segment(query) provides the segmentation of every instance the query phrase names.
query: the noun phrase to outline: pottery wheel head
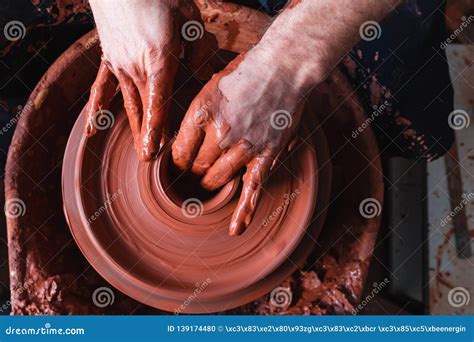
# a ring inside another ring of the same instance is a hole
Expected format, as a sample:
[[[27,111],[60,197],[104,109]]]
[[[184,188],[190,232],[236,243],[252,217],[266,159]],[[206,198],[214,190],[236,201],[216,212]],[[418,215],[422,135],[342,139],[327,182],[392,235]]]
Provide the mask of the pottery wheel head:
[[[200,187],[198,178],[178,171],[171,162],[169,144],[163,148],[156,160],[146,163],[138,161],[126,115],[119,99],[110,110],[110,123],[91,138],[84,137],[84,114],[80,115],[70,135],[63,165],[63,196],[65,212],[71,231],[78,245],[89,262],[105,279],[119,290],[143,303],[163,310],[193,313],[206,313],[230,309],[254,300],[277,286],[299,266],[312,249],[305,247],[305,252],[298,251],[303,241],[314,243],[317,234],[311,230],[318,193],[318,165],[314,148],[301,147],[280,167],[273,171],[265,186],[256,212],[249,228],[241,237],[230,237],[227,228],[241,190],[240,175],[218,191],[210,193]],[[177,94],[175,100],[181,108],[187,108],[193,94],[198,90],[195,85],[181,85],[184,94]],[[172,115],[179,120],[180,108],[171,108]]]

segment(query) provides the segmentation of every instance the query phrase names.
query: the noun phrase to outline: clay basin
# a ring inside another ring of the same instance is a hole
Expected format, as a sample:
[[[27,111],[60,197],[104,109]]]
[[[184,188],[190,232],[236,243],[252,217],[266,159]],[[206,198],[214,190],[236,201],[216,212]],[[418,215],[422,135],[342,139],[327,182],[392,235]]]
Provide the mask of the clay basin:
[[[10,269],[13,312],[46,314],[135,313],[141,302],[168,311],[204,313],[236,308],[233,313],[273,313],[276,307],[269,306],[266,294],[279,285],[289,289],[296,283],[302,291],[294,292],[291,301],[277,308],[287,313],[304,313],[302,308],[316,314],[350,312],[360,298],[381,217],[360,217],[359,209],[360,201],[371,197],[383,203],[383,189],[380,162],[373,132],[368,127],[356,140],[348,142],[346,137],[366,119],[349,84],[342,73],[336,70],[311,98],[307,106],[300,145],[282,167],[275,170],[267,183],[258,211],[248,232],[237,238],[228,237],[226,223],[235,203],[240,184],[238,178],[215,193],[206,193],[200,190],[195,179],[185,177],[173,170],[167,147],[154,162],[146,164],[137,161],[131,147],[131,140],[119,96],[113,105],[114,125],[87,140],[83,135],[84,118],[80,111],[97,70],[100,53],[96,34],[92,31],[68,49],[51,67],[34,90],[18,123],[8,157],[5,187],[7,200],[21,198],[28,209],[25,215],[8,219]],[[212,1],[200,1],[207,28],[216,34],[221,48],[229,51],[240,52],[252,47],[267,27],[269,18],[255,11]],[[122,297],[116,290],[114,306],[101,308],[93,305],[90,299],[97,287],[110,285],[127,295]],[[178,85],[184,85],[176,95],[174,113],[179,117],[201,85],[195,83],[185,84],[178,80]],[[183,211],[183,204],[190,198],[200,199],[199,216]],[[304,273],[320,277],[320,284],[307,293]],[[64,206],[67,221],[76,243],[71,239],[62,210]],[[77,243],[87,261],[77,253]],[[239,306],[259,298],[254,304]],[[92,270],[97,270],[107,284]],[[35,286],[24,286],[34,281]]]
[[[155,161],[147,163],[138,162],[126,114],[119,97],[111,110],[113,125],[90,138],[84,136],[84,115],[80,115],[70,135],[63,164],[63,200],[66,217],[76,242],[90,263],[109,283],[136,300],[163,310],[191,313],[204,313],[230,309],[256,299],[274,288],[293,272],[308,256],[312,249],[298,247],[316,240],[324,219],[321,210],[316,210],[316,202],[328,203],[329,189],[318,187],[319,181],[330,185],[330,173],[318,173],[318,154],[327,160],[326,144],[300,144],[283,164],[274,170],[266,183],[255,216],[243,236],[233,237],[228,234],[229,223],[240,194],[240,176],[212,194],[201,188],[197,178],[177,170],[170,159],[170,145],[165,146]],[[200,84],[187,75],[178,77],[182,82],[177,82],[172,117],[179,118],[193,96],[200,89]]]

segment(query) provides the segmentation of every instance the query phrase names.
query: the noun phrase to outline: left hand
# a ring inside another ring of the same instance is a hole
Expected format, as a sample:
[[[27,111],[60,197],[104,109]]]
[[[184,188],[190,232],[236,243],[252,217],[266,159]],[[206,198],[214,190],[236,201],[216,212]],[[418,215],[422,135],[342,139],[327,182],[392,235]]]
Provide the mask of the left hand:
[[[109,108],[117,87],[117,80],[121,91],[131,130],[138,156],[142,161],[148,161],[154,158],[162,144],[168,139],[167,122],[168,111],[171,101],[175,76],[178,68],[180,54],[184,52],[185,63],[198,78],[207,79],[212,74],[211,57],[217,49],[217,42],[211,34],[205,31],[199,11],[192,0],[142,0],[138,1],[116,0],[90,0],[100,38],[103,56],[97,77],[91,89],[90,97],[86,109],[86,134],[90,136],[95,135],[101,112]]]

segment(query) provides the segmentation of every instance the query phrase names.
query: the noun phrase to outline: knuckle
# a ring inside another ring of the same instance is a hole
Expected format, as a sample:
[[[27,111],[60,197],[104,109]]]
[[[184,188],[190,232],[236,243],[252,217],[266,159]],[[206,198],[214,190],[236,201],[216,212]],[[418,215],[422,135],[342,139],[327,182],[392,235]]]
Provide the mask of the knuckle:
[[[198,126],[202,126],[206,124],[208,121],[209,117],[209,113],[208,109],[201,106],[201,107],[194,111],[193,120],[194,118],[194,123],[198,125]]]

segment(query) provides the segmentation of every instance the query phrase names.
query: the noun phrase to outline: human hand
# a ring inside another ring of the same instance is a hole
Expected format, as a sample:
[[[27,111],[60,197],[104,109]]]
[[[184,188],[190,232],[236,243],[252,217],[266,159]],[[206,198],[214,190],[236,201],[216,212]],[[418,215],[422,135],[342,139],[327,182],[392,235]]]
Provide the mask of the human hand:
[[[240,235],[249,225],[260,195],[261,188],[276,161],[286,152],[290,141],[296,134],[301,116],[304,98],[295,85],[288,82],[278,63],[269,63],[264,51],[254,49],[245,55],[241,55],[229,64],[226,68],[211,79],[193,101],[182,123],[176,139],[172,146],[172,156],[175,163],[181,170],[189,170],[202,176],[201,184],[205,189],[214,190],[226,184],[241,168],[246,167],[246,172],[243,177],[243,189],[237,206],[233,214],[229,229],[231,235]]]
[[[212,190],[224,185],[240,169],[245,165],[247,170],[243,178],[244,184],[241,196],[230,223],[230,235],[241,234],[249,224],[259,197],[262,185],[278,155],[284,151],[290,139],[296,132],[300,119],[304,95],[324,80],[359,39],[361,29],[367,21],[380,20],[403,0],[389,0],[382,2],[375,0],[352,1],[344,0],[337,2],[330,0],[292,0],[273,22],[257,45],[233,62],[208,83],[193,101],[183,121],[177,138],[172,147],[173,160],[177,166],[184,170],[189,169],[202,176],[202,187]]]
[[[199,11],[192,1],[176,0],[150,0],[132,1],[90,0],[102,46],[103,56],[97,77],[92,87],[86,110],[86,134],[90,136],[96,133],[97,122],[103,110],[109,107],[117,88],[117,82],[122,93],[135,147],[141,160],[148,161],[155,156],[167,138],[165,130],[168,111],[172,95],[174,81],[184,42],[184,53],[187,64],[198,77],[205,79],[211,75],[212,67],[208,62],[217,47],[215,38],[204,30]]]

